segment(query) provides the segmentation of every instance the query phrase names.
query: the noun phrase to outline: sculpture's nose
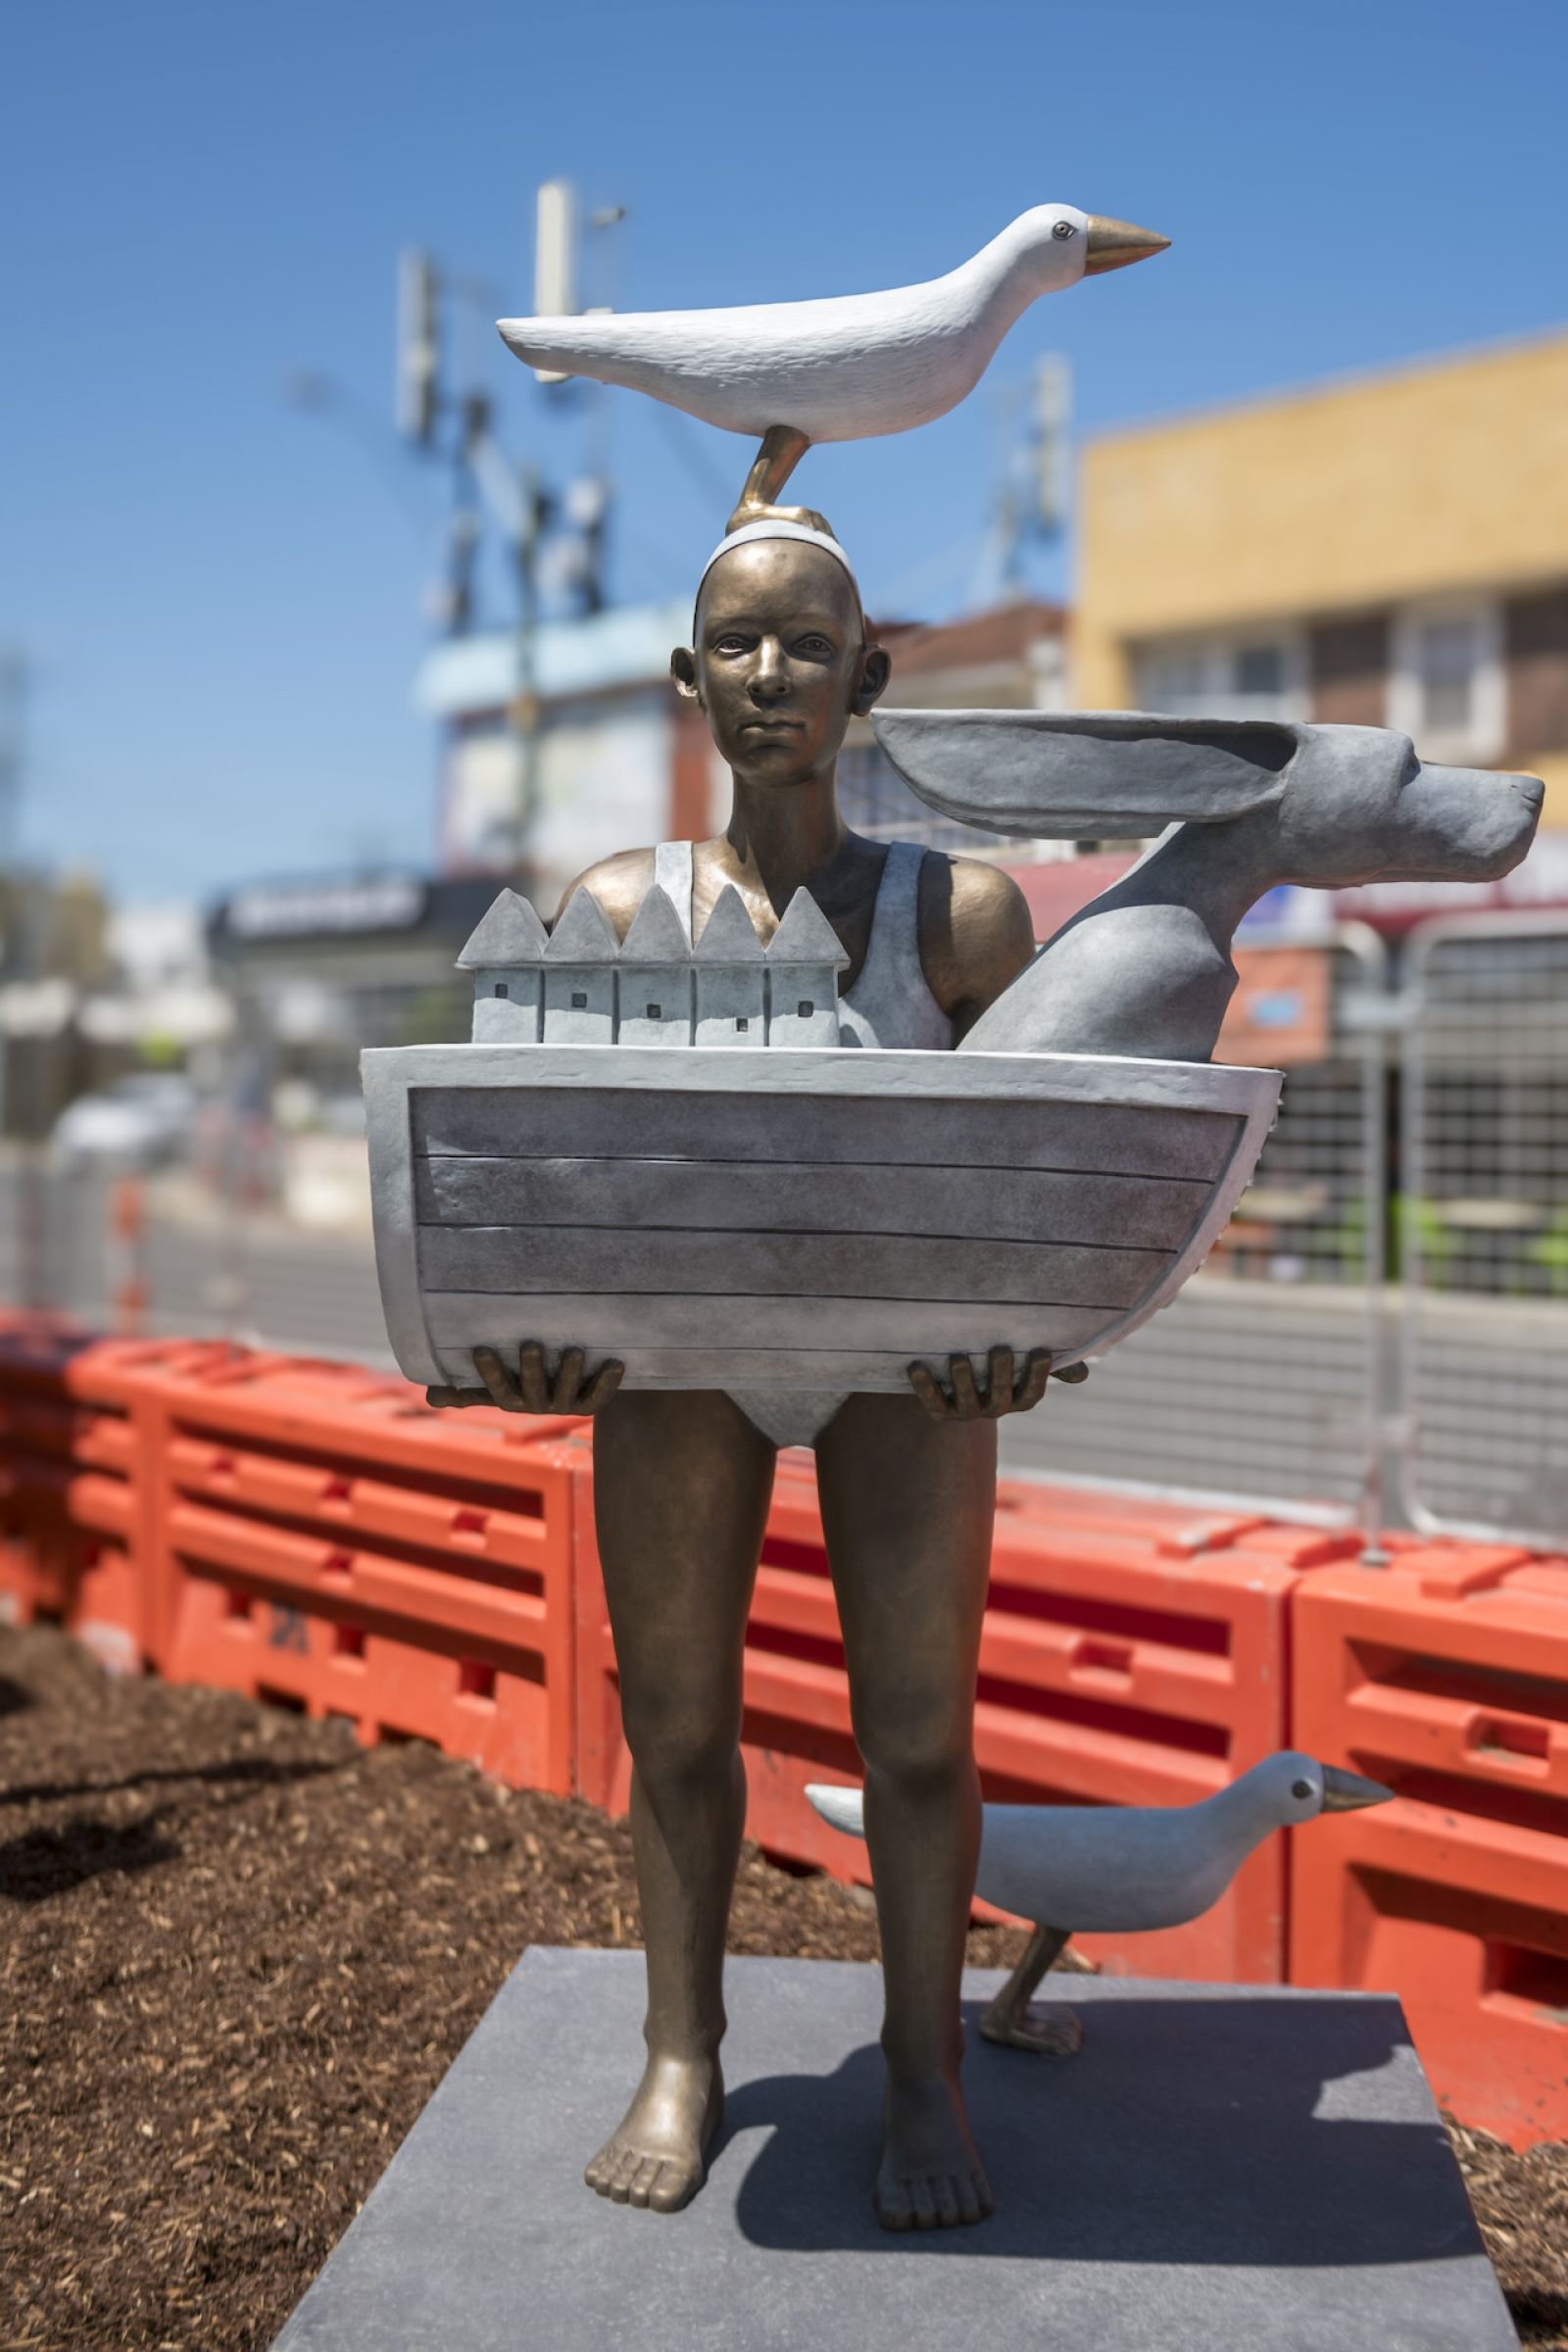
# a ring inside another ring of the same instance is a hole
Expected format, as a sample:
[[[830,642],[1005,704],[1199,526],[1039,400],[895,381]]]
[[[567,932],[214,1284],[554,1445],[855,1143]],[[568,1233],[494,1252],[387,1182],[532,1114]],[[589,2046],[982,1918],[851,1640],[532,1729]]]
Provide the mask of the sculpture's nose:
[[[759,645],[751,681],[751,692],[758,700],[773,700],[788,691],[788,681],[785,671],[781,647],[776,639],[763,638]]]
[[[1170,240],[1161,234],[1113,218],[1092,215],[1088,220],[1085,274],[1101,273],[1129,265],[1168,248]]]

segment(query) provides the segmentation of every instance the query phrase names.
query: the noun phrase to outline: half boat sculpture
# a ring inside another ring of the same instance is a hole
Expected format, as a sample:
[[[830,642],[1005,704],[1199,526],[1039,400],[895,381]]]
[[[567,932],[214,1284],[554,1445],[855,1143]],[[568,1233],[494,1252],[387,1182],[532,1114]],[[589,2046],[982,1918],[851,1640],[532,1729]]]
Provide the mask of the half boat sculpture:
[[[1115,1055],[845,1050],[837,1044],[838,940],[803,891],[764,951],[738,902],[715,911],[694,951],[663,894],[654,891],[623,944],[582,892],[548,938],[526,902],[504,892],[461,958],[475,978],[475,1043],[368,1050],[364,1056],[378,1272],[392,1345],[404,1373],[421,1383],[475,1386],[471,1350],[534,1340],[623,1361],[629,1386],[903,1391],[911,1361],[1046,1348],[1058,1368],[1104,1350],[1168,1302],[1208,1252],[1250,1176],[1278,1103],[1279,1072]]]

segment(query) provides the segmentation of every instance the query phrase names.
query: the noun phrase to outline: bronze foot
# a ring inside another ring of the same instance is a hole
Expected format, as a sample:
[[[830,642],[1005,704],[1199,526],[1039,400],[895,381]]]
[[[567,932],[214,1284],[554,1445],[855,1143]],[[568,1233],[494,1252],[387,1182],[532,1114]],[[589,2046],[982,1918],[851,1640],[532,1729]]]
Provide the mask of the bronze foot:
[[[957,2082],[937,2077],[888,2082],[884,2101],[884,2146],[873,2194],[874,2209],[884,2230],[900,2232],[973,2225],[993,2212],[992,2194],[970,2133]]]
[[[671,2214],[690,2202],[706,2180],[708,2152],[723,2119],[723,2083],[717,2061],[651,2057],[625,2118],[585,2169],[585,2184],[609,2200]]]

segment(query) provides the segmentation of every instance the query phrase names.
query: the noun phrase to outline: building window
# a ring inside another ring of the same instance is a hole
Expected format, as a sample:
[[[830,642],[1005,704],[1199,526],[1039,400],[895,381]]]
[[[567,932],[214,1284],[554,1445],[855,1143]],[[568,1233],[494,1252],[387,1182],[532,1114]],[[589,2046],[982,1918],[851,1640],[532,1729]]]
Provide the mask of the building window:
[[[1293,720],[1306,716],[1306,666],[1304,643],[1297,631],[1283,629],[1240,635],[1230,632],[1206,638],[1148,645],[1134,652],[1134,697],[1140,710],[1172,715],[1257,717]]]
[[[1425,756],[1484,760],[1500,755],[1506,736],[1505,693],[1498,610],[1492,602],[1473,602],[1408,609],[1396,616],[1389,689],[1388,723],[1410,737]]]

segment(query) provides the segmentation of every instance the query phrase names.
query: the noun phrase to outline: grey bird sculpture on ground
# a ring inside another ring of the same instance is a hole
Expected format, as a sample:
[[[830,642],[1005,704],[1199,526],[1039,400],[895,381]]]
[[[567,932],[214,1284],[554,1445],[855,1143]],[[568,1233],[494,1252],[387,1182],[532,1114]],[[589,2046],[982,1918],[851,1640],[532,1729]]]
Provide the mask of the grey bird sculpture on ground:
[[[915,427],[948,413],[973,388],[1008,328],[1038,297],[1152,255],[1170,242],[1154,232],[1064,205],[1043,205],[1021,215],[978,253],[942,278],[882,292],[737,308],[502,319],[497,327],[510,349],[528,366],[643,391],[714,426],[762,439],[731,527],[769,509],[810,443],[883,435]]]
[[[1083,2033],[1075,2013],[1062,2004],[1031,2006],[1031,1995],[1075,1932],[1129,1934],[1178,1926],[1199,1917],[1217,1903],[1247,1857],[1274,1831],[1310,1822],[1322,1813],[1351,1810],[1389,1801],[1395,1793],[1381,1784],[1294,1751],[1280,1751],[1255,1765],[1215,1795],[1183,1808],[985,1805],[975,1892],[988,1903],[1036,1923],[1026,1952],[980,2021],[987,2039],[1052,2055],[1075,2054]],[[863,1837],[863,1795],[859,1790],[812,1784],[806,1795],[821,1817],[846,1834]]]

